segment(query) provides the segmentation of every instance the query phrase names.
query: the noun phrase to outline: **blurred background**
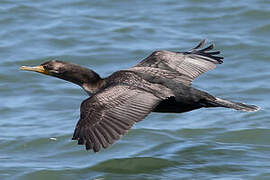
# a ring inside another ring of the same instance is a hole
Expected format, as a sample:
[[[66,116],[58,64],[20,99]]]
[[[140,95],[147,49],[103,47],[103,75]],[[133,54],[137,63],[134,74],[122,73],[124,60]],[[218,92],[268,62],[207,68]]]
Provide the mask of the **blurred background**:
[[[132,179],[270,179],[270,106],[269,102],[270,56],[270,0],[250,0],[240,1],[226,0],[222,1],[190,0],[179,1],[175,0],[138,0],[134,1],[114,0],[93,0],[89,1],[77,0],[57,0],[53,1],[31,0],[0,0],[0,7],[0,138],[0,179],[40,180],[45,179],[69,180],[74,179]],[[162,49],[177,51],[189,50],[205,38],[215,44],[225,58],[224,63],[212,71],[201,76],[194,82],[194,86],[217,96],[261,106],[262,110],[252,113],[245,113],[227,109],[204,109],[182,114],[152,114],[138,124],[125,136],[110,148],[95,154],[91,151],[85,151],[83,146],[79,146],[71,139],[79,114],[80,103],[88,96],[77,86],[64,81],[35,73],[19,71],[20,65],[38,65],[44,61],[56,59],[73,62],[93,69],[104,77],[117,70],[130,68],[155,50]]]

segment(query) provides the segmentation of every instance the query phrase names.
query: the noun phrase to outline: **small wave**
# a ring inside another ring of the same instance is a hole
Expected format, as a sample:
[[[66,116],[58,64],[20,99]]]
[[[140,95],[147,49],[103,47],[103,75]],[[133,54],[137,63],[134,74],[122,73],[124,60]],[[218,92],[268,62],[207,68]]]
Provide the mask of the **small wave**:
[[[135,157],[133,158],[112,159],[101,163],[100,163],[92,167],[91,169],[97,171],[107,172],[135,174],[138,173],[145,173],[170,167],[174,167],[179,163],[165,159],[150,157]]]
[[[266,25],[261,26],[254,29],[253,32],[259,35],[264,34],[269,34],[270,32],[270,24],[266,24]]]
[[[266,142],[265,139],[267,139],[270,135],[270,130],[268,129],[257,128],[255,129],[247,129],[232,131],[227,132],[223,134],[218,135],[216,139],[218,142],[227,143],[248,144],[259,145],[270,145],[270,142]]]

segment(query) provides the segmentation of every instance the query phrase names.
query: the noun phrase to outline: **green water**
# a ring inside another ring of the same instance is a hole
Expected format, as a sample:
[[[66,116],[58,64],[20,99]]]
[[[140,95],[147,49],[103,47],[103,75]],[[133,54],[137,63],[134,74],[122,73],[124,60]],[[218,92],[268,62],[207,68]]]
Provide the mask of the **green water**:
[[[270,179],[270,117],[269,113],[270,71],[270,1],[257,0],[235,1],[203,1],[195,0],[187,1],[165,0],[133,1],[111,0],[75,1],[67,0],[45,1],[37,0],[21,1],[1,0],[0,5],[0,121],[0,178],[5,180],[102,179],[106,180],[153,179]],[[213,109],[204,109],[182,114],[152,114],[138,124],[125,136],[111,147],[96,154],[90,151],[85,151],[83,146],[79,146],[71,139],[79,114],[80,103],[88,97],[81,89],[70,83],[35,73],[19,71],[20,65],[37,65],[47,60],[55,58],[76,63],[93,69],[104,77],[119,69],[125,69],[137,63],[153,51],[159,49],[179,51],[189,50],[204,38],[215,44],[225,58],[224,63],[214,70],[203,75],[194,82],[194,86],[217,96],[260,106],[263,110],[253,113],[245,113],[221,108]]]

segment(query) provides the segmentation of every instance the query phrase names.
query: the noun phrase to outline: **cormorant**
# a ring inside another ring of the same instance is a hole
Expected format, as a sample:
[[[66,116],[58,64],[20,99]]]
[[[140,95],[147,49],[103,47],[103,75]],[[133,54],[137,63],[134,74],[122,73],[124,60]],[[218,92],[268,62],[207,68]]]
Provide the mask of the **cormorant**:
[[[195,88],[191,86],[193,80],[201,74],[216,67],[216,64],[221,64],[223,57],[216,56],[221,51],[210,51],[214,48],[214,44],[202,49],[206,42],[204,39],[198,46],[187,52],[174,52],[163,50],[154,52],[138,64],[130,69],[117,71],[108,77],[102,78],[92,70],[72,63],[55,60],[49,61],[35,67],[22,66],[21,70],[33,71],[52,76],[74,83],[80,86],[91,96],[82,102],[80,110],[80,119],[77,124],[72,139],[77,140],[79,145],[85,145],[87,150],[92,149],[97,153],[102,147],[107,148],[120,138],[137,122],[142,121],[150,112],[175,113],[180,113],[202,108],[221,107],[230,108],[243,111],[257,111],[260,107],[222,99],[211,95]]]

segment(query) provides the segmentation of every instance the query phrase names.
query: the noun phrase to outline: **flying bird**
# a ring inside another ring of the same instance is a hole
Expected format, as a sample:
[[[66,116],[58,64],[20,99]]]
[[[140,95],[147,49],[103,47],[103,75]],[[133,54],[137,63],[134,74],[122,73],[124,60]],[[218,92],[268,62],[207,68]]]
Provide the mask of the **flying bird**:
[[[93,149],[94,152],[98,152],[103,148],[107,148],[119,139],[131,129],[134,124],[142,120],[152,112],[171,113],[181,113],[201,108],[223,107],[243,111],[258,111],[259,107],[238,102],[235,102],[216,97],[208,93],[192,87],[193,80],[201,74],[215,68],[217,64],[223,63],[223,57],[217,56],[221,51],[210,51],[214,48],[213,44],[203,49],[206,42],[204,39],[196,47],[189,51],[185,52],[175,52],[163,50],[156,51],[136,65],[126,70],[121,70],[117,71],[105,78],[101,78],[97,73],[92,70],[72,63],[56,60],[52,60],[35,67],[21,66],[21,70],[33,71],[52,76],[77,84],[81,87],[88,93],[90,97],[83,101],[80,108],[80,119],[77,123],[72,139],[77,140],[79,145],[85,145],[86,150]]]

